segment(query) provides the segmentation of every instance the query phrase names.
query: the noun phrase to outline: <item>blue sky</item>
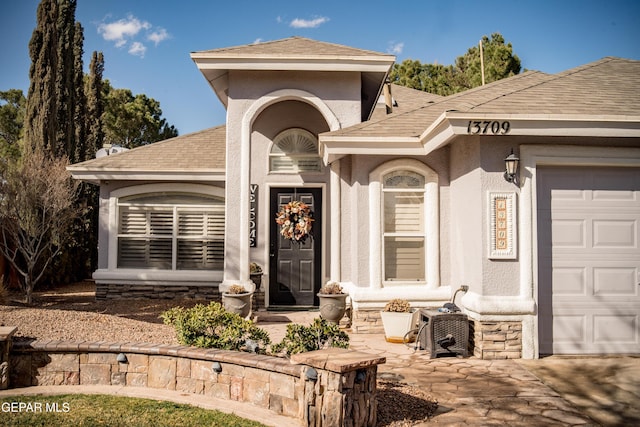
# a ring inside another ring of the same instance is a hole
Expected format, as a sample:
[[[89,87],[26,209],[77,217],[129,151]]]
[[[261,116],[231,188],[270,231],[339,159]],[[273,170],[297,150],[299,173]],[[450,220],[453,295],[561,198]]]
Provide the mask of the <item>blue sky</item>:
[[[640,1],[548,0],[510,0],[498,1],[428,0],[399,2],[334,0],[260,1],[236,0],[232,1],[100,0],[78,0],[76,18],[85,28],[85,70],[93,50],[103,51],[105,56],[105,76],[116,88],[129,88],[135,93],[144,93],[160,102],[165,118],[183,134],[224,123],[226,112],[189,56],[190,52],[278,39],[297,35],[396,55],[398,62],[410,58],[429,63],[451,64],[484,35],[500,32],[513,46],[524,68],[555,73],[608,56],[640,60]],[[36,11],[39,0],[0,0],[0,91],[12,88],[28,89],[28,43],[36,23]]]

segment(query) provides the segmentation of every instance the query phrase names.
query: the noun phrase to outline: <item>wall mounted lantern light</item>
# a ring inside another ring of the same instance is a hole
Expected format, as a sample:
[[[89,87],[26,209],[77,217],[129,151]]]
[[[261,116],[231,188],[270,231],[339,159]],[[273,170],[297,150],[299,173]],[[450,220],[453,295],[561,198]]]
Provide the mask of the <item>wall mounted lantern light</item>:
[[[518,164],[520,159],[515,155],[512,148],[511,154],[504,159],[505,163],[505,171],[504,176],[505,180],[512,183],[516,183],[516,177],[518,168]]]

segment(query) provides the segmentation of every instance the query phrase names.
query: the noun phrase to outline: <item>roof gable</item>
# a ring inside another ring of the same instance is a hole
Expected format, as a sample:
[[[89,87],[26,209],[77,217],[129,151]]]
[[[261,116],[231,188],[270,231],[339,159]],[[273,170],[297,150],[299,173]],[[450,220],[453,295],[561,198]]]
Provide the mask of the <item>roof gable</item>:
[[[286,39],[196,52],[191,52],[191,57],[222,103],[228,106],[229,80],[229,73],[235,70],[255,71],[340,72],[358,73],[361,79],[363,120],[368,117],[376,102],[380,88],[395,60],[395,56],[387,54],[299,37],[291,37]]]
[[[374,51],[367,50],[331,43],[314,40],[302,37],[295,36],[283,39],[229,47],[193,52],[191,56],[221,57],[249,57],[264,58],[268,57],[275,58],[300,58],[323,57],[337,58],[360,57],[373,57],[392,58],[394,56]]]

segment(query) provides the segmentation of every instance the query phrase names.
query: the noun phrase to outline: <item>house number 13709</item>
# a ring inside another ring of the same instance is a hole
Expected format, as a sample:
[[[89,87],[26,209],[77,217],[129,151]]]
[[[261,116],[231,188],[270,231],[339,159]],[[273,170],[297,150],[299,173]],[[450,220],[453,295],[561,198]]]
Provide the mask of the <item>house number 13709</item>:
[[[493,134],[495,135],[508,133],[510,129],[510,121],[489,121],[471,120],[468,122],[467,133],[470,134]]]

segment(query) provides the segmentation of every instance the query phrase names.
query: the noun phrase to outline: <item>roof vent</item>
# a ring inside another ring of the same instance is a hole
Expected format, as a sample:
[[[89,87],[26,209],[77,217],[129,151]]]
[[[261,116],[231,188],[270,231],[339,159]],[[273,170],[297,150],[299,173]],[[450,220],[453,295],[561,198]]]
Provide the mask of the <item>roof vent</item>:
[[[103,147],[96,152],[96,158],[99,158],[127,151],[130,149],[118,145],[106,144],[104,144]]]

